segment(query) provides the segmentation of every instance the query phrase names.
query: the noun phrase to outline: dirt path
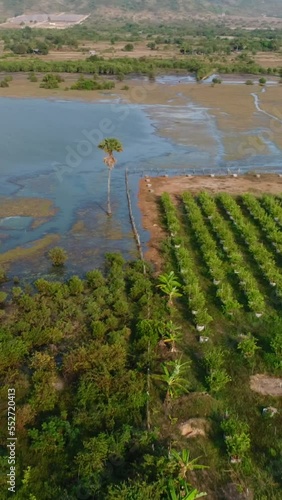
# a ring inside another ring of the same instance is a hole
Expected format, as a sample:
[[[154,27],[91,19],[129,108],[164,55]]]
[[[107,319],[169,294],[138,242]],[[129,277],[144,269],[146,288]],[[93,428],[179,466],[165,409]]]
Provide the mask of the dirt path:
[[[151,236],[145,256],[148,261],[154,264],[157,273],[160,271],[162,266],[162,258],[160,252],[160,246],[166,235],[161,226],[158,200],[163,192],[167,192],[174,197],[188,190],[195,194],[204,190],[215,194],[221,192],[226,192],[234,195],[249,192],[259,195],[265,193],[277,195],[282,193],[282,177],[272,174],[265,174],[258,177],[250,174],[235,178],[231,176],[209,177],[211,176],[194,176],[190,177],[180,176],[170,178],[168,177],[159,177],[141,180],[139,188],[139,206],[142,213],[142,221],[144,229],[148,230]]]

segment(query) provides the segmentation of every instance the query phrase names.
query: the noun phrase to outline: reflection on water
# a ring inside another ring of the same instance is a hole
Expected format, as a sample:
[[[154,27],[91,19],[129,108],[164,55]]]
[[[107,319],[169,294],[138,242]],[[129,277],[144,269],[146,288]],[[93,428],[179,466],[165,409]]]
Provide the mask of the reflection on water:
[[[0,229],[9,230],[15,230],[19,231],[26,230],[30,225],[33,219],[32,217],[20,216],[9,216],[11,217],[0,218]]]
[[[281,150],[269,141],[266,145],[268,154],[250,152],[249,157],[228,162],[223,140],[224,133],[218,129],[215,117],[210,110],[187,101],[183,106],[176,106],[171,103],[160,106],[127,105],[114,102],[93,103],[23,99],[2,99],[0,103],[1,120],[0,129],[1,162],[0,167],[0,195],[50,198],[59,209],[55,216],[35,228],[31,217],[20,217],[0,220],[0,241],[1,253],[19,245],[27,245],[49,233],[57,233],[61,235],[60,245],[67,249],[70,256],[68,269],[76,272],[89,269],[100,263],[105,252],[122,251],[127,258],[137,255],[132,235],[125,191],[124,171],[126,166],[130,171],[146,172],[150,170],[166,169],[172,171],[186,168],[197,169],[209,168],[258,167],[267,165],[274,168],[281,162]],[[104,136],[118,137],[124,145],[124,152],[117,155],[118,162],[112,176],[112,199],[113,217],[107,218],[106,211],[107,171],[103,163],[103,153],[96,146]],[[131,176],[131,188],[136,219],[141,229],[140,213],[137,208],[137,191],[138,177]],[[45,273],[48,268],[47,260],[44,256],[36,265],[39,272]],[[156,131],[165,124],[169,138],[161,137]],[[23,272],[28,275],[36,266],[26,263]],[[142,242],[148,241],[148,234],[140,230]],[[264,122],[261,130],[266,130]]]

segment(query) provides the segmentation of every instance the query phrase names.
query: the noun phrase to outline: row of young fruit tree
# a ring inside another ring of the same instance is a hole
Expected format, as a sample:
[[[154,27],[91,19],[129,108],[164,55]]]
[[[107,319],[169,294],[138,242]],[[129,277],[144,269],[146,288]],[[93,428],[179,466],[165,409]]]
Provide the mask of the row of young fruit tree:
[[[227,193],[222,193],[215,197],[206,192],[200,193],[196,198],[190,193],[185,192],[182,197],[180,210],[166,192],[160,198],[170,239],[171,246],[182,282],[182,290],[188,301],[189,310],[198,331],[203,331],[213,319],[210,313],[206,293],[202,285],[202,279],[196,265],[195,252],[187,242],[187,235],[196,241],[197,251],[213,284],[216,296],[221,303],[224,314],[231,318],[243,308],[253,312],[257,318],[265,314],[268,308],[269,296],[279,299],[282,295],[282,274],[279,266],[280,240],[282,246],[282,232],[279,225],[279,214],[282,207],[274,197],[264,196],[260,201],[254,195],[245,195],[239,200],[247,210],[246,216],[236,199]],[[276,214],[274,219],[272,213]]]

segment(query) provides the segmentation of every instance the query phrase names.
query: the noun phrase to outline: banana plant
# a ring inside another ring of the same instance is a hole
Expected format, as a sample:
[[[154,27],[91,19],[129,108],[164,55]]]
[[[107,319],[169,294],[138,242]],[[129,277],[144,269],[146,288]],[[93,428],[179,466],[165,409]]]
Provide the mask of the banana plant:
[[[170,456],[174,466],[179,470],[180,478],[187,479],[187,475],[190,471],[207,469],[209,467],[197,463],[200,457],[194,458],[196,459],[191,459],[190,454],[190,450],[185,449],[180,452],[171,449]]]
[[[174,271],[169,272],[171,273],[166,273],[159,276],[159,284],[157,285],[164,294],[168,296],[168,305],[171,306],[173,305],[173,299],[177,298],[182,296],[182,293],[180,291],[181,284],[180,284],[175,275]]]
[[[174,361],[170,361],[166,363],[162,363],[162,367],[163,373],[160,375],[155,375],[154,378],[164,383],[166,387],[165,403],[169,403],[171,399],[175,398],[180,394],[188,392],[188,383],[186,378],[183,377],[191,363],[187,362],[181,364],[181,360],[176,360]]]
[[[190,489],[190,485],[187,484],[186,481],[179,481],[179,484],[177,488],[174,483],[171,479],[168,485],[168,499],[171,500],[196,500],[203,497],[207,495],[208,494],[204,492],[200,492],[196,489]]]
[[[173,352],[177,352],[176,346],[176,342],[180,341],[183,337],[183,333],[181,327],[176,325],[171,321],[170,321],[165,324],[164,323],[164,327],[161,331],[161,334],[163,338],[164,343],[169,344],[170,346],[170,351]]]

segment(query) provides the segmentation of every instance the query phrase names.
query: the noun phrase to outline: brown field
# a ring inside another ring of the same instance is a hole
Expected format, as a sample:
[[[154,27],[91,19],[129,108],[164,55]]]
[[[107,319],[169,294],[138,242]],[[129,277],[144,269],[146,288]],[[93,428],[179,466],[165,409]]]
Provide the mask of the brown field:
[[[282,53],[275,53],[259,52],[254,56],[254,60],[263,67],[265,68],[282,67]]]
[[[149,190],[145,179],[141,179],[139,187],[139,204],[142,214],[142,223],[144,228],[150,232],[150,240],[148,244],[148,249],[146,253],[146,259],[154,265],[157,272],[161,271],[162,259],[160,252],[160,246],[166,235],[163,230],[160,221],[160,215],[158,205],[158,200],[163,192],[167,192],[175,198],[185,191],[191,191],[194,195],[202,191],[207,191],[216,194],[220,192],[225,192],[236,195],[247,192],[259,195],[264,193],[275,194],[282,194],[282,179],[278,175],[270,174],[261,175],[259,178],[252,174],[236,177],[218,176],[213,178],[208,176],[196,176],[188,177],[182,176],[170,177],[158,177],[149,179],[151,186]]]

